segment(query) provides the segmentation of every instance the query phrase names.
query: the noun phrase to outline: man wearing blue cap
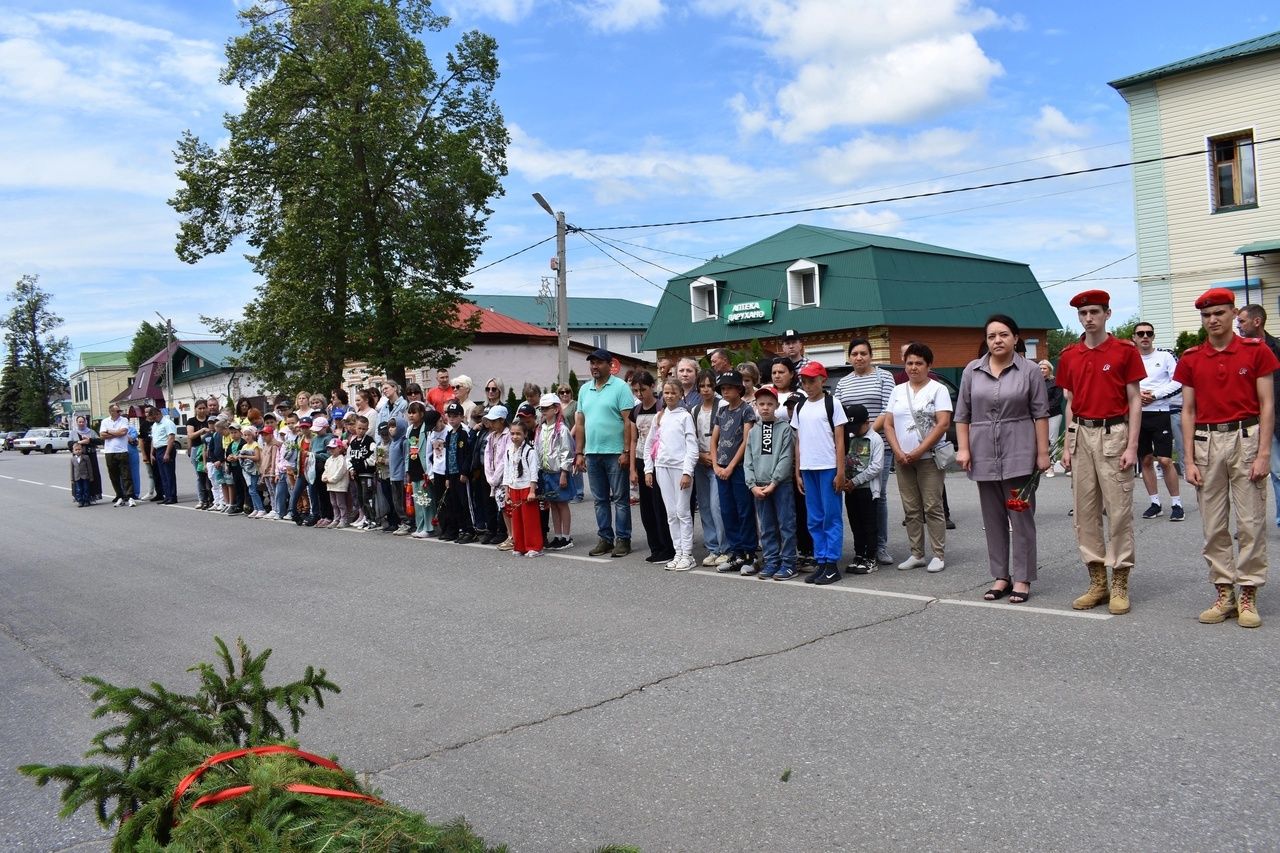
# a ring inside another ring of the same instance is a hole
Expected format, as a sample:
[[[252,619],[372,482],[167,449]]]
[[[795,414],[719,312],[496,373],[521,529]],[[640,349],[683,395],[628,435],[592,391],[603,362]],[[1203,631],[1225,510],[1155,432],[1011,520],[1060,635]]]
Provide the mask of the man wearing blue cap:
[[[587,474],[594,500],[599,540],[589,555],[623,557],[631,552],[631,525],[628,447],[632,444],[631,423],[627,415],[635,402],[628,384],[611,373],[612,357],[605,349],[596,349],[587,356],[592,381],[580,386],[574,429],[577,451],[574,458],[574,468]]]

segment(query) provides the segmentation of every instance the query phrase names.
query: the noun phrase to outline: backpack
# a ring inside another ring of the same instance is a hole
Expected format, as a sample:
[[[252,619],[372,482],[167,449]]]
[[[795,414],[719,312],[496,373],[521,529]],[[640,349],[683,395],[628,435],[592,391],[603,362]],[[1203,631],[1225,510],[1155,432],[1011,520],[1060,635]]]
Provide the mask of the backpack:
[[[833,432],[835,428],[834,417],[834,400],[832,395],[828,392],[824,390],[823,394],[827,417],[830,426]],[[796,404],[793,413],[793,417],[798,421],[799,412],[807,400],[807,398],[802,398]]]

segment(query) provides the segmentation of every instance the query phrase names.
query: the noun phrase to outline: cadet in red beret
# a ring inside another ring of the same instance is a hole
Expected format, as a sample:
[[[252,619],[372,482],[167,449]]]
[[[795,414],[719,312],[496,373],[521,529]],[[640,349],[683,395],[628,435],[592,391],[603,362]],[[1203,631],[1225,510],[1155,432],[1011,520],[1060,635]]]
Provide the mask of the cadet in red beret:
[[[1258,588],[1266,582],[1267,546],[1265,534],[1266,492],[1261,482],[1270,474],[1271,437],[1274,424],[1274,386],[1270,375],[1280,368],[1280,362],[1261,339],[1240,337],[1234,333],[1234,294],[1229,290],[1214,287],[1195,300],[1208,340],[1184,352],[1173,377],[1183,384],[1184,405],[1182,412],[1183,435],[1194,435],[1190,457],[1184,461],[1186,481],[1196,487],[1204,534],[1204,554],[1217,595],[1214,604],[1199,615],[1200,623],[1218,624],[1234,616],[1241,627],[1260,627],[1261,621],[1256,602]],[[1230,524],[1232,511],[1237,521],[1238,556],[1235,552]]]
[[[1083,339],[1062,352],[1056,380],[1065,393],[1067,426],[1062,455],[1063,466],[1073,471],[1074,515],[1080,552],[1091,582],[1086,592],[1072,602],[1075,609],[1085,610],[1108,602],[1111,614],[1129,613],[1128,577],[1135,560],[1131,471],[1136,462],[1141,419],[1140,382],[1147,374],[1136,346],[1107,333],[1106,324],[1111,315],[1109,294],[1098,289],[1078,293],[1071,301],[1084,331]],[[1103,540],[1103,509],[1110,519],[1110,540]]]

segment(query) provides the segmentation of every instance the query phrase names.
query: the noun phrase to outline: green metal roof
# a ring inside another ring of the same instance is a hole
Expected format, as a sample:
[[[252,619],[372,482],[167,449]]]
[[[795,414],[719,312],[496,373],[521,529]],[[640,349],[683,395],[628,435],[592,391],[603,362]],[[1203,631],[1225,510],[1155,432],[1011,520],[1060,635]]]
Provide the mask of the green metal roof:
[[[670,279],[644,342],[645,349],[662,349],[782,335],[786,329],[814,333],[878,326],[980,327],[987,316],[996,311],[1012,315],[1026,329],[1058,328],[1061,324],[1027,264],[896,238],[803,225],[798,225]],[[788,308],[786,268],[799,259],[819,265],[819,307]],[[720,282],[719,318],[693,322],[689,297],[689,283],[704,276]],[[730,305],[760,299],[774,303],[773,321],[735,324],[724,322]]]
[[[1278,31],[1194,56],[1126,77],[1112,81],[1108,84],[1118,90],[1170,76],[1232,62],[1245,58],[1280,50],[1280,31]]]
[[[568,307],[568,326],[569,330],[612,328],[644,330],[651,322],[655,307],[620,298],[567,297]],[[471,302],[499,313],[545,329],[555,329],[554,312],[554,298],[550,297],[541,302],[539,297],[514,295],[488,295],[471,293],[466,296]]]
[[[233,348],[219,341],[177,341],[180,348],[204,360],[206,364],[219,368],[228,367],[238,354]]]
[[[1272,239],[1254,242],[1238,248],[1234,253],[1238,255],[1260,255],[1280,252],[1280,239]]]
[[[128,365],[127,353],[122,351],[97,351],[95,352],[81,352],[79,359],[79,369],[98,367],[119,367],[127,369]]]

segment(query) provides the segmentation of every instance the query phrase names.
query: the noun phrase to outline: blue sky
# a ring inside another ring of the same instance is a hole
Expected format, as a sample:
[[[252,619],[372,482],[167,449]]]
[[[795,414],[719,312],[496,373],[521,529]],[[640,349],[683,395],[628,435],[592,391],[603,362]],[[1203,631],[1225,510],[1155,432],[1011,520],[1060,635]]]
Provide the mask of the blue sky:
[[[1221,6],[1208,15],[1202,2],[1052,3],[913,0],[438,0],[436,8],[454,16],[454,26],[428,45],[438,58],[464,29],[483,28],[499,41],[502,73],[497,95],[512,135],[505,197],[496,200],[481,266],[552,234],[554,223],[529,197],[538,190],[575,225],[588,228],[716,217],[872,199],[1121,162],[1130,158],[1126,106],[1106,81],[1275,30],[1280,24],[1251,3]],[[176,187],[171,149],[185,128],[216,144],[224,111],[239,109],[240,93],[216,83],[224,44],[240,30],[234,0],[117,0],[111,3],[31,0],[0,6],[0,281],[6,290],[22,273],[38,273],[77,350],[125,349],[139,322],[167,315],[187,337],[203,333],[199,315],[234,316],[254,295],[255,276],[237,251],[189,266],[173,253],[177,219],[165,202]],[[645,261],[624,257],[631,273],[576,236],[569,243],[569,288],[573,295],[616,295],[656,304],[666,277],[799,222],[889,234],[1030,263],[1064,323],[1074,319],[1066,299],[1087,285],[1107,288],[1121,320],[1137,311],[1130,174],[1127,169],[1008,188],[795,216],[607,233]],[[481,292],[536,293],[555,247],[551,243],[473,276]],[[1106,265],[1085,284],[1054,284]]]

